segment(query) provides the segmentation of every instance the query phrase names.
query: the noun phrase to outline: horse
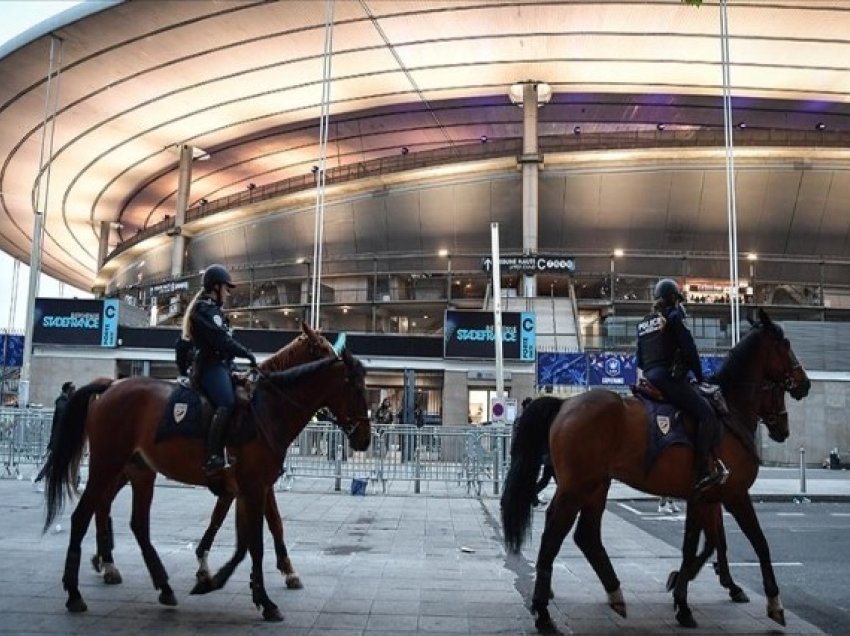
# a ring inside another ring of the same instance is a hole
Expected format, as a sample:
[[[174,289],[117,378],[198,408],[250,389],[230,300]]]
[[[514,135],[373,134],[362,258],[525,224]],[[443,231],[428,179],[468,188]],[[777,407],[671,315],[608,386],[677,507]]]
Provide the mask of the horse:
[[[759,469],[753,437],[758,422],[759,392],[779,385],[796,400],[807,396],[811,384],[781,328],[771,321],[765,310],[759,310],[759,320],[729,353],[716,377],[733,415],[716,455],[731,469],[728,481],[694,497],[694,450],[687,446],[672,446],[663,451],[648,472],[643,464],[648,445],[645,409],[639,400],[597,388],[566,400],[551,420],[535,419],[532,407],[523,412],[501,501],[501,514],[506,548],[512,553],[519,553],[530,524],[534,486],[541,455],[547,439],[558,486],[549,505],[537,560],[531,608],[538,631],[556,631],[548,609],[551,590],[552,565],[566,535],[578,518],[574,540],[594,570],[607,594],[609,607],[626,617],[626,606],[620,584],[601,539],[601,521],[612,478],[650,494],[687,499],[699,505],[721,503],[732,514],[758,552],[768,601],[768,615],[776,619],[781,603],[766,543],[748,493]],[[685,596],[678,595],[679,610],[687,609]],[[688,576],[679,576],[678,584],[687,585]]]
[[[146,377],[135,377],[109,384],[97,381],[77,390],[68,406],[59,438],[45,468],[47,513],[44,530],[49,528],[64,503],[64,494],[72,494],[86,438],[89,445],[89,480],[72,515],[70,535],[62,582],[67,593],[66,609],[74,613],[88,610],[78,584],[82,540],[97,508],[110,503],[123,470],[132,462],[142,461],[149,469],[186,484],[209,485],[203,469],[204,441],[177,437],[155,443],[157,430],[174,384]],[[372,440],[365,383],[365,367],[345,348],[340,353],[284,371],[262,371],[257,378],[249,411],[242,419],[256,424],[256,436],[229,449],[235,461],[229,476],[239,493],[237,511],[237,543],[233,556],[210,580],[199,580],[191,593],[202,594],[222,588],[248,551],[252,561],[251,582],[252,600],[267,621],[282,621],[282,615],[265,590],[262,567],[263,548],[262,519],[269,493],[278,477],[287,448],[318,408],[327,407],[334,413],[353,450],[366,450]],[[135,489],[131,526],[162,604],[175,606],[176,600],[166,572],[149,538],[149,513],[153,489]],[[266,368],[274,368],[269,359]]]
[[[99,506],[95,514],[96,530],[96,552],[91,559],[92,569],[102,574],[104,582],[109,585],[120,584],[123,580],[113,558],[114,537],[110,513],[111,501],[126,484],[131,482],[134,492],[138,489],[153,493],[156,473],[135,456],[126,467],[115,486],[115,494],[103,505]],[[259,365],[260,373],[282,371],[294,366],[334,354],[334,348],[326,339],[302,322],[302,334]],[[266,523],[271,534],[276,555],[276,567],[284,577],[287,589],[301,589],[303,584],[289,556],[284,537],[284,530],[274,491],[272,488],[267,495],[265,513]],[[230,491],[224,491],[218,497],[208,525],[195,551],[199,566],[196,577],[200,579],[211,578],[207,558],[215,537],[226,517],[235,497]]]

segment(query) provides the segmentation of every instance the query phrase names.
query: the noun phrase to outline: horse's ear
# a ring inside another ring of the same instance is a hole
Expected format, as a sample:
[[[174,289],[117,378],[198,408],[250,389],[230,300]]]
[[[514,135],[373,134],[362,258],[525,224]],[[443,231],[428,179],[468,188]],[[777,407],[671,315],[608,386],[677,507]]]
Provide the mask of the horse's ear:
[[[759,308],[758,313],[759,321],[763,326],[768,328],[774,326],[770,318],[767,313],[763,308]]]
[[[316,333],[309,325],[306,321],[301,321],[302,332],[310,338],[315,340],[316,336]]]

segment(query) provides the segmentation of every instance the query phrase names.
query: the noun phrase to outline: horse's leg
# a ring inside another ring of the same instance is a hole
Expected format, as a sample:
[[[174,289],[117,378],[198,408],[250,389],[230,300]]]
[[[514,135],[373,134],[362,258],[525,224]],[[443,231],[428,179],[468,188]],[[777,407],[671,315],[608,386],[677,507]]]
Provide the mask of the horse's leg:
[[[172,589],[168,583],[168,575],[155,549],[150,540],[150,510],[153,496],[156,473],[149,469],[134,469],[130,479],[133,492],[133,500],[130,527],[142,552],[142,555],[151,577],[155,588],[160,591],[159,602],[164,605],[173,606],[177,605],[177,600]]]
[[[104,498],[95,513],[96,533],[96,553],[91,560],[92,565],[96,572],[103,573],[103,579],[105,584],[113,585],[122,583],[122,578],[120,572],[115,565],[112,551],[114,547],[114,536],[112,519],[110,514],[112,502],[117,494],[128,482],[127,474],[123,471],[116,480],[111,496]]]
[[[726,537],[722,517],[722,510],[718,505],[717,531],[716,535],[717,545],[717,561],[714,567],[715,572],[718,576],[721,585],[729,591],[729,595],[732,600],[737,603],[748,603],[750,600],[745,592],[733,580],[729,569]]]
[[[697,550],[701,531],[706,529],[706,508],[714,504],[698,504],[692,500],[688,501],[682,550],[682,562],[677,576],[674,580],[673,591],[674,608],[677,622],[683,627],[696,628],[697,624],[688,605],[688,585],[698,570]],[[706,544],[704,552],[709,555],[713,552],[714,544],[706,530]],[[668,580],[668,587],[671,583],[672,575]]]
[[[268,485],[263,493],[250,493],[241,496],[240,502],[244,501],[244,510],[242,529],[252,560],[251,582],[252,600],[257,607],[262,609],[264,620],[271,622],[282,622],[283,617],[277,605],[272,602],[265,589],[262,566],[263,552],[263,533],[262,521],[268,493],[272,490]]]
[[[552,566],[555,558],[559,552],[564,539],[570,530],[579,511],[579,505],[572,500],[566,490],[559,485],[555,494],[546,511],[546,520],[536,563],[536,576],[531,609],[532,613],[537,615],[535,626],[540,632],[552,632],[557,631],[548,610],[548,605],[551,593]]]
[[[207,558],[211,547],[217,533],[224,521],[235,497],[230,493],[225,491],[222,495],[218,497],[211,518],[210,523],[197,547],[195,552],[199,567],[195,577],[199,580],[208,579],[211,577]]]
[[[81,544],[97,506],[96,483],[92,482],[91,473],[87,485],[71,517],[71,528],[62,581],[68,596],[65,608],[74,613],[87,611],[87,607],[79,590],[79,571],[81,559]]]
[[[739,497],[723,502],[727,509],[733,516],[751,544],[759,560],[763,581],[764,592],[767,598],[767,613],[769,617],[781,625],[785,626],[784,611],[779,595],[779,589],[775,577],[771,561],[769,546],[760,525],[748,493],[745,493]]]
[[[625,601],[620,586],[620,582],[614,570],[609,557],[602,543],[601,536],[601,521],[605,506],[610,481],[606,481],[597,488],[586,505],[582,507],[574,536],[575,542],[593,568],[607,593],[610,607],[621,616],[626,617],[627,613]]]
[[[270,488],[266,499],[265,510],[266,523],[273,538],[277,562],[276,566],[285,578],[287,589],[302,589],[303,585],[298,574],[292,565],[284,539],[284,531],[282,519],[278,508],[274,489]]]

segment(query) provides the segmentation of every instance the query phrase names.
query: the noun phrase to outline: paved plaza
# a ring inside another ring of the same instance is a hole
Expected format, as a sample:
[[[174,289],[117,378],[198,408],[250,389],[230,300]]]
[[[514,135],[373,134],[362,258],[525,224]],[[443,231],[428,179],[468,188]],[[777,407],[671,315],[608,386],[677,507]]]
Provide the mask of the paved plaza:
[[[128,526],[129,492],[122,492],[115,504],[116,560],[125,580],[121,586],[105,586],[87,563],[94,549],[93,526],[85,541],[80,583],[90,611],[74,616],[65,611],[61,577],[68,536],[68,511],[61,518],[60,527],[42,536],[43,496],[26,480],[0,480],[0,547],[4,564],[0,572],[0,632],[14,634],[206,634],[242,634],[269,633],[293,635],[348,634],[535,634],[528,606],[533,578],[533,561],[543,525],[543,509],[534,512],[534,538],[521,557],[507,557],[502,546],[497,497],[478,498],[436,493],[415,495],[398,485],[386,495],[371,492],[363,498],[334,492],[331,480],[296,480],[291,490],[278,492],[290,553],[306,587],[288,591],[275,569],[270,541],[266,535],[265,569],[268,592],[284,613],[284,623],[266,624],[252,605],[248,587],[249,563],[247,557],[224,589],[206,596],[189,596],[195,573],[194,547],[206,525],[214,500],[206,490],[161,483],[156,490],[153,512],[153,537],[180,601],[176,609],[160,606]],[[608,609],[602,588],[589,566],[569,539],[555,566],[553,616],[564,633],[648,633],[817,634],[820,630],[786,610],[787,628],[783,629],[766,618],[762,591],[747,589],[751,604],[733,605],[707,568],[691,586],[691,604],[701,628],[684,631],[675,624],[670,595],[663,589],[668,573],[679,564],[679,551],[612,514],[605,515],[603,527],[604,540],[622,582],[630,616],[625,620]],[[754,490],[757,496],[781,497],[796,490],[793,471],[766,471]],[[842,498],[849,493],[848,480],[825,471],[807,482],[810,497]],[[210,558],[213,569],[224,563],[234,547],[233,524],[227,521]],[[626,499],[636,494],[621,486],[614,486],[612,496]]]

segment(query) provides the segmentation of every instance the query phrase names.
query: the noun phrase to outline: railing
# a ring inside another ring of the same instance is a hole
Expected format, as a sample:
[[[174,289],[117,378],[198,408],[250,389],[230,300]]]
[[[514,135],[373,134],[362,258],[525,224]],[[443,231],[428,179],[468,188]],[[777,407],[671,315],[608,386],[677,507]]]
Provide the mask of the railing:
[[[38,470],[45,455],[51,429],[53,409],[44,409],[0,408],[0,478],[27,479],[34,477]]]
[[[420,493],[423,483],[436,482],[474,496],[500,493],[508,470],[511,430],[510,426],[460,427],[426,426],[421,428],[401,426],[374,428],[370,448],[363,452],[351,451],[341,430],[337,426],[310,424],[290,446],[285,464],[286,480],[305,478],[333,478],[335,490],[340,490],[344,480],[364,479],[385,494],[392,482],[406,482],[415,493]]]

